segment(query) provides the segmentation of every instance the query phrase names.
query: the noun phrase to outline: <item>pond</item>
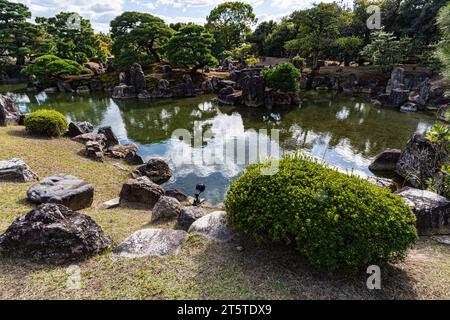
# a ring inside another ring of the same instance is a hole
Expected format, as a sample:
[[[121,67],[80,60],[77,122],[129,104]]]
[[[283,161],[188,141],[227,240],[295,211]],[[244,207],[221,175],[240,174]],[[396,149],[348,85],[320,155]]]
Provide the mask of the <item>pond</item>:
[[[188,194],[193,194],[196,183],[204,183],[207,189],[203,196],[212,204],[222,203],[231,179],[237,178],[247,164],[256,158],[277,157],[282,153],[302,150],[343,170],[364,176],[374,175],[367,168],[374,156],[387,148],[403,148],[411,133],[425,130],[433,124],[434,116],[421,113],[407,114],[388,109],[373,106],[368,99],[350,97],[328,92],[306,92],[299,106],[270,110],[241,107],[219,106],[214,100],[214,96],[204,96],[179,100],[123,101],[114,100],[105,94],[94,95],[27,93],[18,87],[0,87],[0,92],[14,98],[23,113],[43,108],[55,109],[65,114],[69,120],[90,122],[97,127],[110,124],[122,143],[134,143],[138,145],[140,155],[146,160],[153,157],[163,158],[172,166],[175,175],[163,187],[176,188]],[[179,133],[190,134],[191,141],[182,140]],[[253,149],[251,141],[258,141],[259,148]],[[245,151],[238,153],[240,147]]]

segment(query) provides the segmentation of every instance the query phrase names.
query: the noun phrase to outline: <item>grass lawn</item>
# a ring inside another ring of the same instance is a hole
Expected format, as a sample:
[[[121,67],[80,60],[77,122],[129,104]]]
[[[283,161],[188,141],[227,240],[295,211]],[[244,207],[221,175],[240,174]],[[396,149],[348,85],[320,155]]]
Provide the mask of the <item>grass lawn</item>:
[[[387,267],[382,274],[382,289],[375,291],[366,290],[366,274],[362,273],[355,278],[331,277],[316,270],[293,249],[278,245],[257,245],[248,239],[239,238],[227,243],[214,243],[198,236],[191,236],[176,256],[112,261],[108,252],[80,263],[82,289],[78,290],[68,290],[66,284],[68,279],[67,266],[53,266],[37,265],[22,261],[12,261],[4,258],[0,259],[0,299],[450,299],[450,247],[439,244],[431,238],[422,238],[409,253],[405,262]],[[52,173],[67,173],[83,178],[94,184],[95,196],[93,207],[82,211],[91,216],[115,242],[119,243],[136,230],[150,226],[150,212],[143,210],[120,208],[109,210],[100,208],[103,202],[118,196],[122,184],[128,177],[127,173],[113,165],[113,160],[102,163],[95,162],[80,155],[83,146],[66,138],[52,139],[35,138],[27,135],[23,127],[0,128],[0,159],[21,158],[42,178]],[[29,211],[32,207],[26,200],[26,191],[33,183],[0,183],[0,233],[4,232],[16,217]],[[171,227],[173,223],[167,223],[156,227]],[[237,251],[236,246],[244,246],[244,251]]]

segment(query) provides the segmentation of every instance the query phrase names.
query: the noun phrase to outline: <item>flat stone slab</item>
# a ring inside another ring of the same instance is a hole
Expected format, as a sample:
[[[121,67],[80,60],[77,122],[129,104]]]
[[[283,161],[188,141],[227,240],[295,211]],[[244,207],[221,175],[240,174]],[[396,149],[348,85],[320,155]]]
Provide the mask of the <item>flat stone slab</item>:
[[[113,199],[112,199],[103,203],[102,206],[105,209],[110,209],[115,208],[120,206],[120,197],[118,197]]]
[[[37,176],[23,160],[18,158],[12,158],[14,159],[0,161],[0,181],[12,181],[29,182],[35,180],[39,180],[38,176]]]
[[[449,245],[450,245],[450,236],[446,236],[444,235],[442,236],[435,236],[434,239],[438,242],[442,244]]]
[[[398,195],[403,198],[408,205],[413,209],[417,219],[416,226],[419,235],[429,235],[450,234],[450,201],[444,197],[432,192],[408,187],[406,187],[394,192]]]
[[[54,203],[61,204],[73,210],[78,210],[90,207],[92,205],[94,193],[94,189],[93,185],[79,178],[70,175],[62,174],[56,174],[47,177],[40,182],[31,187],[27,192],[28,199],[32,202],[37,204],[46,203]]]
[[[206,237],[212,240],[221,241],[228,241],[232,239],[232,234],[228,226],[226,219],[227,212],[223,211],[215,211],[200,218],[193,223],[189,228],[188,232],[192,234],[198,234]]]
[[[383,178],[379,177],[375,177],[369,176],[367,179],[370,183],[384,189],[388,189],[392,191],[395,191],[396,186],[394,181],[391,179]]]
[[[132,258],[139,258],[151,256],[161,256],[177,254],[180,248],[186,241],[188,237],[188,233],[180,230],[164,229],[145,229],[135,232],[122,243],[117,247],[113,254],[113,258],[119,257]]]

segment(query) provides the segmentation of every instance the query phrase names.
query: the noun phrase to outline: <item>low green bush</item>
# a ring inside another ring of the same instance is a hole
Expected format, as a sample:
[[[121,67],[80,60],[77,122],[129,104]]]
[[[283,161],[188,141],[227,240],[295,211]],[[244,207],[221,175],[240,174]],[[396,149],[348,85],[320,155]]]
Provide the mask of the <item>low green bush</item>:
[[[92,71],[84,67],[75,61],[66,59],[62,59],[56,56],[52,55],[44,55],[37,58],[36,59],[33,64],[31,64],[22,69],[22,73],[30,75],[35,75],[38,79],[43,81],[47,81],[51,79],[68,75],[92,74]]]
[[[312,264],[332,274],[340,270],[352,273],[372,265],[383,265],[403,259],[406,251],[416,241],[415,216],[401,198],[388,191],[373,185],[361,178],[341,173],[315,161],[308,157],[297,154],[292,156],[286,156],[278,162],[279,166],[277,174],[271,175],[261,175],[261,169],[268,164],[250,165],[239,179],[232,182],[226,198],[225,205],[230,225],[237,230],[248,234],[259,240],[271,240],[292,243],[305,255]]]
[[[26,129],[34,133],[42,135],[56,137],[62,135],[66,131],[68,127],[68,123],[64,115],[59,112],[54,110],[41,109],[27,115],[24,122]]]
[[[280,90],[284,92],[295,92],[295,93],[299,91],[299,81],[300,73],[298,69],[291,63],[284,63],[280,64],[273,68],[265,70],[263,72],[267,86],[273,89]]]

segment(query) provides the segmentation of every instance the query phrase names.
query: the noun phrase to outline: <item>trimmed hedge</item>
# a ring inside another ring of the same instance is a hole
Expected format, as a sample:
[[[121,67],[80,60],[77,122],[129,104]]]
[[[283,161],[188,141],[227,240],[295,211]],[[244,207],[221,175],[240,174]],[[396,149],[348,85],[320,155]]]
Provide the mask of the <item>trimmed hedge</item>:
[[[31,64],[22,69],[22,73],[29,75],[35,75],[39,80],[46,81],[55,78],[69,75],[73,75],[92,74],[92,71],[82,66],[74,60],[63,59],[53,55],[44,55],[37,58],[36,59],[33,64]]]
[[[68,123],[64,115],[59,112],[54,110],[41,109],[27,115],[24,121],[25,126],[27,130],[34,133],[42,135],[56,137],[62,135],[66,131],[68,127]]]
[[[249,234],[259,240],[267,239],[295,244],[296,248],[304,254],[312,264],[331,273],[341,270],[351,273],[374,264],[380,266],[403,259],[407,249],[413,245],[416,239],[415,216],[401,198],[356,176],[350,176],[325,166],[308,157],[297,154],[292,156],[285,156],[279,163],[278,173],[269,176],[261,174],[261,169],[268,164],[250,165],[239,179],[232,182],[226,198],[225,205],[230,224],[239,231]]]

